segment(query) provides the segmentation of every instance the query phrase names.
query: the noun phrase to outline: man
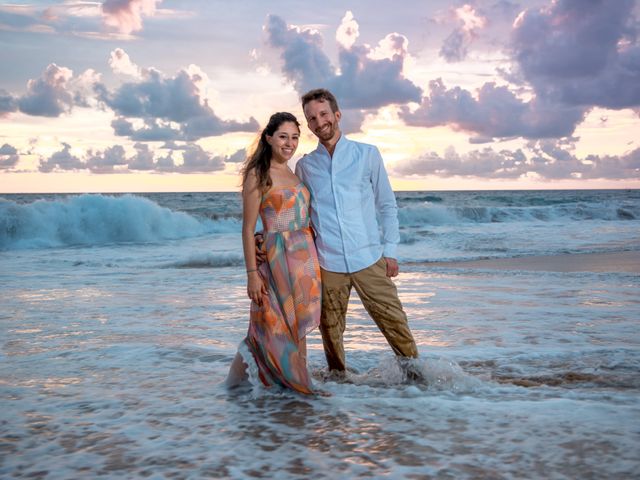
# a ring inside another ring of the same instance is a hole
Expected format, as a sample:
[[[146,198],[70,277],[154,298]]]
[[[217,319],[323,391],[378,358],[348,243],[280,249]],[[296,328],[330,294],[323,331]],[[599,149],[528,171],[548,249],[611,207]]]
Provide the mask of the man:
[[[324,89],[308,91],[302,98],[302,105],[309,129],[319,138],[318,148],[298,161],[295,174],[306,184],[311,193],[311,219],[316,235],[316,244],[321,268],[322,288],[322,308],[320,328],[329,370],[343,373],[346,368],[343,340],[348,302],[352,287],[356,290],[364,306],[383,334],[398,357],[417,357],[418,352],[394,284],[391,278],[397,276],[399,269],[396,257],[399,234],[396,201],[380,153],[375,146],[349,140],[342,135],[339,125],[341,113],[332,93]],[[410,369],[409,374],[414,379],[420,375]],[[382,231],[381,237],[376,213],[379,215]]]

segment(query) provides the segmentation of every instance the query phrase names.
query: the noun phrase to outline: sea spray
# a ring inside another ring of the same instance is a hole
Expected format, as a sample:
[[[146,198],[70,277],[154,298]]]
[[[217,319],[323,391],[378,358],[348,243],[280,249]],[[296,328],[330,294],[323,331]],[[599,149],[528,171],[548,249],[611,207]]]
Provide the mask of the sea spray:
[[[448,391],[457,393],[470,392],[482,387],[483,383],[479,378],[469,375],[453,360],[442,357],[421,357],[417,359],[403,359],[407,365],[402,365],[395,356],[383,355],[383,357],[375,367],[359,373],[351,372],[346,373],[345,382],[357,385],[366,385],[374,387],[399,387],[413,385],[422,390]],[[407,379],[406,367],[419,374],[421,378],[411,380]]]
[[[64,478],[145,477],[244,478],[264,476],[291,479],[312,476],[319,478],[636,478],[638,470],[640,360],[638,274],[484,271],[433,267],[419,260],[502,253],[507,256],[568,250],[640,250],[638,219],[576,221],[559,216],[555,221],[469,222],[401,227],[415,242],[398,246],[402,271],[395,281],[428,374],[426,386],[404,382],[392,351],[353,293],[344,336],[347,364],[370,379],[360,384],[325,381],[315,373],[327,370],[319,331],[307,335],[308,360],[317,388],[330,392],[332,397],[307,398],[273,389],[230,391],[223,384],[248,325],[250,302],[246,293],[246,274],[241,266],[190,268],[242,253],[238,222],[237,231],[146,243],[92,245],[63,248],[0,251],[3,340],[1,419],[4,439],[0,477]],[[559,205],[598,203],[637,212],[640,192],[437,192],[442,201],[419,200],[446,206],[525,207],[527,203],[557,211]],[[238,218],[239,195],[230,193],[144,194],[156,205],[200,219]],[[400,210],[409,205],[407,198],[430,196],[425,192],[398,192]],[[4,196],[16,204],[33,204],[38,195]],[[372,385],[374,367],[388,383]],[[64,201],[51,195],[43,197],[62,205]],[[463,387],[470,378],[481,386]],[[161,268],[169,264],[188,268]]]
[[[632,190],[594,191],[544,191],[460,192],[396,192],[400,230],[399,260],[404,263],[571,253],[639,250],[640,193]],[[174,254],[169,267],[184,268],[199,268],[241,265],[241,231],[242,213],[241,196],[236,192],[197,193],[151,193],[131,195],[0,195],[0,250],[48,248],[70,248],[119,244],[140,245],[152,243],[165,245]],[[172,242],[183,239],[194,240],[177,252]]]
[[[39,200],[26,204],[20,204],[10,200],[0,199],[0,249],[12,249],[99,245],[118,243],[144,243],[199,236],[219,230],[218,225],[214,221],[196,218],[182,212],[177,212],[161,206],[148,199],[134,195],[112,196],[97,194],[86,194],[55,200]]]

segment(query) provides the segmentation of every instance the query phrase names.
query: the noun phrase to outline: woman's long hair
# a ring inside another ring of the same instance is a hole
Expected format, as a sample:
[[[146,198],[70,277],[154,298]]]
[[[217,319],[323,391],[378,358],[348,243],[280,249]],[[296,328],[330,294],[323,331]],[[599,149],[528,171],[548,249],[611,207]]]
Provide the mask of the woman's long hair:
[[[272,185],[272,181],[269,172],[272,154],[272,149],[266,139],[267,136],[272,136],[284,122],[290,122],[295,123],[299,130],[300,125],[296,118],[293,114],[286,112],[277,112],[271,116],[267,125],[261,133],[254,150],[247,158],[242,169],[242,183],[244,187],[248,174],[255,169],[257,180],[257,188],[263,192],[269,189]]]

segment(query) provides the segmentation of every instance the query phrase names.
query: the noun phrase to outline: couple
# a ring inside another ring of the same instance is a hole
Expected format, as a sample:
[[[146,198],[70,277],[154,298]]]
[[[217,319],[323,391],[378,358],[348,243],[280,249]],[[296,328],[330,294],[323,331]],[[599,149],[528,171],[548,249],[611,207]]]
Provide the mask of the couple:
[[[341,113],[332,93],[324,89],[315,89],[302,96],[302,107],[309,128],[319,139],[318,148],[298,161],[294,175],[287,165],[297,148],[300,133],[298,120],[291,114],[284,112],[274,114],[261,134],[255,152],[247,159],[243,171],[243,246],[248,278],[247,290],[251,301],[249,330],[231,366],[227,384],[233,387],[247,378],[247,373],[267,386],[277,385],[305,394],[314,394],[306,363],[306,334],[319,325],[329,370],[344,373],[346,368],[343,339],[349,297],[352,287],[398,357],[417,357],[417,349],[395,287],[390,278],[399,274],[396,253],[399,236],[396,201],[377,147],[345,139],[339,128]],[[257,265],[253,231],[259,214],[265,231],[262,251],[266,253],[266,260]],[[381,236],[376,215],[380,218],[382,230]]]

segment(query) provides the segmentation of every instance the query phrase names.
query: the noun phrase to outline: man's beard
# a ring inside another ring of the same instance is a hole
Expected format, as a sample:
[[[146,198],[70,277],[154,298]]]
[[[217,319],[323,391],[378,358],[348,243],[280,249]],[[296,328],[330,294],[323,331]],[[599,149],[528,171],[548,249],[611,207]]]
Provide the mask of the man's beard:
[[[325,141],[331,139],[335,134],[335,126],[332,124],[328,124],[328,128],[324,131],[324,127],[318,131],[315,132],[317,137],[321,140]]]

